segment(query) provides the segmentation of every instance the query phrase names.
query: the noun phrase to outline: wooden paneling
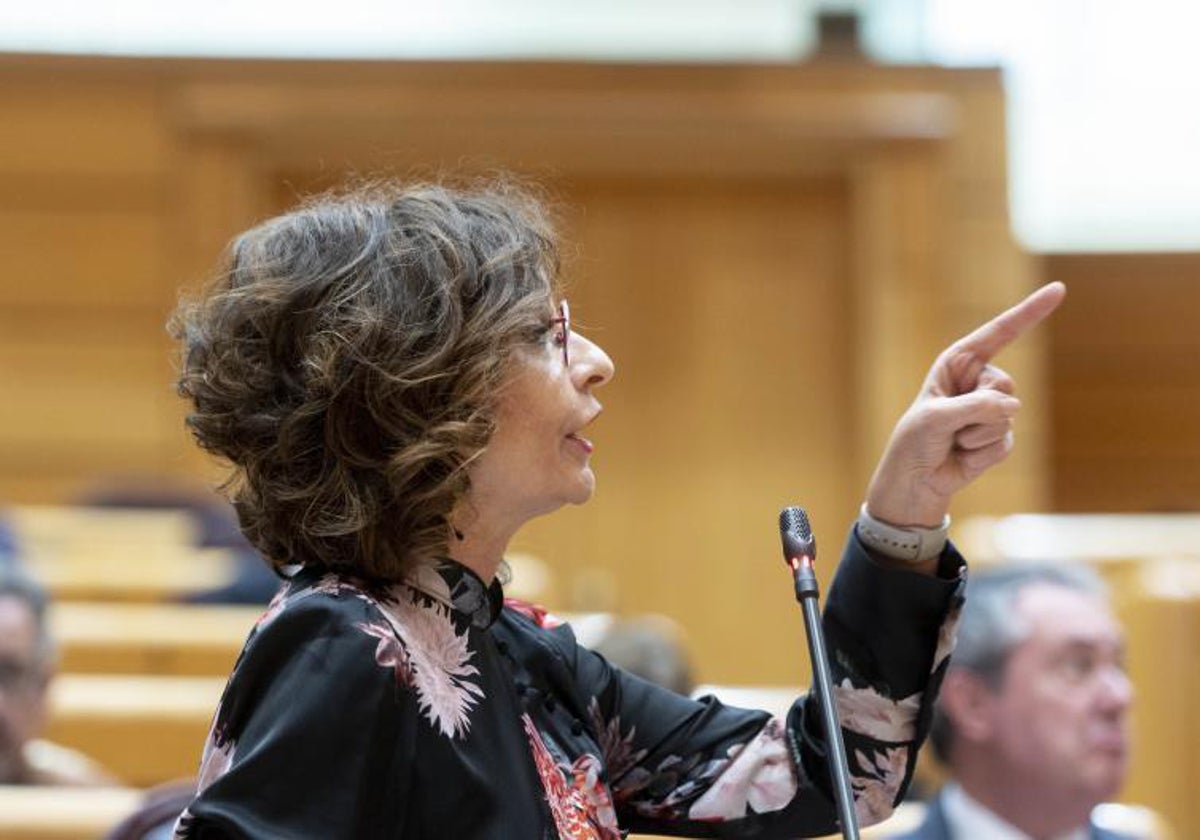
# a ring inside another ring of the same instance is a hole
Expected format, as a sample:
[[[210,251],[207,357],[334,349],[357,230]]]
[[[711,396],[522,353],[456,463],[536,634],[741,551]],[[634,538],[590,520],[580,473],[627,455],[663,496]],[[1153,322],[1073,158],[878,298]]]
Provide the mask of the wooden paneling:
[[[195,775],[208,730],[226,682],[225,677],[120,675],[59,675],[50,683],[47,739],[79,751],[99,762],[125,784],[146,788]]]
[[[68,301],[77,306],[114,305],[151,306],[168,295],[163,283],[165,273],[160,251],[165,217],[159,212],[143,213],[113,212],[96,209],[89,212],[70,212],[0,208],[0,249],[6,256],[0,292],[0,306],[22,306]]]
[[[0,366],[19,416],[5,419],[0,450],[0,492],[15,500],[60,499],[84,479],[116,470],[194,475],[210,466],[183,431],[162,324],[180,288],[208,275],[230,235],[290,202],[293,186],[326,183],[383,166],[400,174],[512,168],[548,182],[565,204],[570,291],[585,327],[613,353],[619,369],[596,433],[600,489],[594,504],[535,523],[520,543],[550,561],[574,607],[666,610],[693,635],[702,679],[784,683],[804,676],[798,656],[746,656],[764,638],[798,639],[799,623],[777,556],[774,517],[786,502],[808,505],[820,530],[827,575],[888,429],[910,401],[937,348],[1034,286],[1032,266],[1006,235],[1003,92],[998,73],[852,64],[705,66],[502,63],[267,62],[0,58],[1,102],[20,128],[0,142],[0,213],[12,222],[10,270],[0,278],[3,319],[28,326],[0,340]],[[1045,499],[1035,352],[1026,350],[1010,364],[1028,396],[1021,449],[957,513],[1037,508]]]
[[[100,475],[131,472],[159,473],[170,469],[170,452],[177,449],[177,411],[169,389],[169,360],[162,325],[175,294],[166,239],[172,211],[164,187],[171,133],[158,109],[158,87],[147,74],[59,73],[59,63],[8,59],[0,63],[0,108],[7,117],[0,138],[0,271],[0,377],[8,410],[0,413],[0,496],[10,501],[64,499]]]
[[[164,171],[172,140],[159,109],[158,73],[146,73],[146,67],[126,64],[127,72],[111,72],[117,65],[61,60],[6,58],[0,64],[4,84],[0,86],[0,104],[6,117],[0,137],[0,167],[7,173],[37,173],[55,176],[110,178],[115,174],[155,177]]]
[[[1045,275],[1068,282],[1069,300],[1051,326],[1052,345],[1054,505],[1062,511],[1176,511],[1200,509],[1200,363],[1200,332],[1194,325],[1200,309],[1200,254],[1071,254],[1046,257]]]
[[[64,788],[60,786],[33,787],[0,785],[0,835],[9,840],[93,840],[103,836],[142,804],[143,791],[131,788]]]
[[[606,569],[616,582],[617,609],[634,612],[659,611],[685,618],[691,642],[704,656],[705,671],[745,680],[768,671],[779,681],[803,677],[799,659],[771,663],[730,643],[748,613],[767,637],[794,637],[799,621],[779,558],[776,512],[790,502],[805,504],[825,537],[830,567],[861,490],[845,465],[854,461],[854,429],[844,424],[846,385],[852,378],[852,335],[840,331],[848,305],[845,185],[835,179],[798,182],[573,183],[567,198],[573,208],[568,234],[576,253],[568,272],[568,290],[582,327],[616,360],[616,378],[598,394],[607,408],[595,428],[598,493],[585,509],[532,523],[521,545],[547,558],[567,581]]]

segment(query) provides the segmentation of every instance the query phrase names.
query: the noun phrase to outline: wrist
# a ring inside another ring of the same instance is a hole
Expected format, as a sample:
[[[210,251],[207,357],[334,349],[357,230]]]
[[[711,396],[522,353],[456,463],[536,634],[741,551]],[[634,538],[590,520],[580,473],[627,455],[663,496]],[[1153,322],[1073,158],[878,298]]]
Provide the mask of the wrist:
[[[856,531],[861,541],[869,548],[885,556],[911,564],[918,564],[940,556],[948,541],[949,515],[944,513],[938,526],[930,527],[919,525],[897,525],[874,516],[867,503],[863,503],[856,524]]]

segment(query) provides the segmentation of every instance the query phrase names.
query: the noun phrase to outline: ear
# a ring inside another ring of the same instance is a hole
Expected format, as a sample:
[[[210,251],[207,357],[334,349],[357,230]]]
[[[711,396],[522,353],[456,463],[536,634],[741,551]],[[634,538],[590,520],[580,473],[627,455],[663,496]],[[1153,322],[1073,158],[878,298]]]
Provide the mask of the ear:
[[[994,729],[993,712],[995,704],[995,694],[979,676],[969,671],[950,669],[944,680],[938,702],[952,724],[957,739],[977,743],[984,742],[991,738]]]

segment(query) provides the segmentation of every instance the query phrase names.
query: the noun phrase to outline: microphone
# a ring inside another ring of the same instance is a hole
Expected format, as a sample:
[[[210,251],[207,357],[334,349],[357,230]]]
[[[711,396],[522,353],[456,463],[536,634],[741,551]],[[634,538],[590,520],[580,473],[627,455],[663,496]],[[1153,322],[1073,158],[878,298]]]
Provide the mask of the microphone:
[[[806,513],[801,507],[791,506],[780,511],[779,524],[785,562],[792,571],[796,598],[802,609],[814,682],[826,734],[832,784],[843,838],[858,840],[859,834],[840,723],[833,697],[831,678],[818,606],[819,590],[815,574],[816,542]]]

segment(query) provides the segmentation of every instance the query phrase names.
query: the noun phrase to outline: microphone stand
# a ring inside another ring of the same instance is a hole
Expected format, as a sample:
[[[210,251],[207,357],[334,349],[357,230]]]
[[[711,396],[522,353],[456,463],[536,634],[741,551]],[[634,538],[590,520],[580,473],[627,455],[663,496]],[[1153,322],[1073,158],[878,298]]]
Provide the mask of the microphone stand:
[[[785,508],[780,517],[780,527],[786,561],[793,572],[795,595],[802,610],[814,681],[827,739],[827,753],[830,759],[831,778],[842,836],[846,840],[860,840],[840,723],[832,691],[832,679],[829,669],[818,603],[819,589],[814,569],[816,546],[806,515],[801,508]]]

